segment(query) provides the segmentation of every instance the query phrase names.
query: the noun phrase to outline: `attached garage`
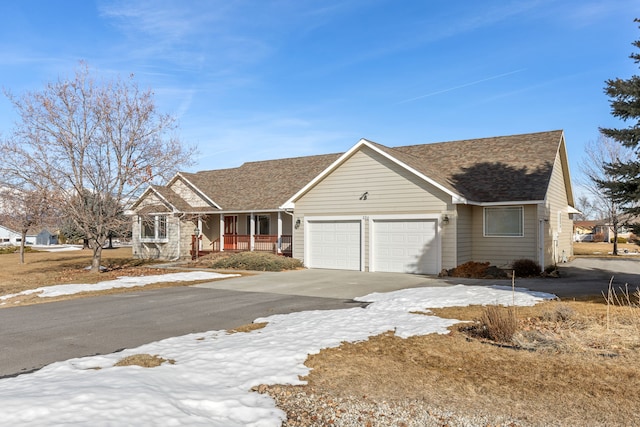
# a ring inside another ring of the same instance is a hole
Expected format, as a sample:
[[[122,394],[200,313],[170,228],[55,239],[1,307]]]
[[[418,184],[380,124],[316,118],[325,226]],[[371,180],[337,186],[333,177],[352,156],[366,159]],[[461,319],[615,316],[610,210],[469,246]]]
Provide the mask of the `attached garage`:
[[[308,250],[307,265],[312,268],[319,268],[349,270],[362,270],[362,228],[360,220],[313,220],[307,222],[307,239],[305,246]]]
[[[371,259],[370,271],[433,274],[437,274],[439,270],[439,242],[437,234],[437,219],[391,219],[377,220],[373,219],[371,226],[372,230]]]

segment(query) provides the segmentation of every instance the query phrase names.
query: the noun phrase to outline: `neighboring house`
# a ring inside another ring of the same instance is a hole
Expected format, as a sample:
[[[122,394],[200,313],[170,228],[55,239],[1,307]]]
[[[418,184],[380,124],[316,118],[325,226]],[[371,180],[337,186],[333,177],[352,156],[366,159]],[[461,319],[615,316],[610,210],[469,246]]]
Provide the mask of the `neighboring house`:
[[[35,245],[45,245],[45,246],[58,244],[58,236],[52,233],[46,229],[41,229],[34,237]],[[26,238],[29,239],[29,236]]]
[[[574,221],[574,241],[601,241],[608,242],[612,240],[614,236],[614,226],[605,220],[587,220],[583,221]],[[629,239],[633,234],[631,230],[624,226],[618,226],[618,238],[622,238]],[[624,222],[624,218],[619,221]]]
[[[15,246],[20,245],[21,239],[21,233],[17,232],[6,227],[0,225],[0,245],[13,245]]]
[[[25,240],[25,245],[50,245],[58,243],[57,236],[45,229],[41,229],[35,234],[31,233],[26,235]],[[21,233],[9,229],[3,226],[0,226],[0,245],[10,245],[19,246],[21,242]]]
[[[176,175],[165,187],[151,186],[131,207],[129,213],[134,216],[133,247],[134,256],[173,259],[191,256],[196,243],[202,250],[268,250],[301,258],[307,267],[434,274],[469,261],[489,262],[504,267],[521,258],[533,259],[544,266],[565,260],[574,254],[572,244],[574,204],[563,131],[547,132],[391,148],[363,139],[345,153],[247,163],[237,168]]]

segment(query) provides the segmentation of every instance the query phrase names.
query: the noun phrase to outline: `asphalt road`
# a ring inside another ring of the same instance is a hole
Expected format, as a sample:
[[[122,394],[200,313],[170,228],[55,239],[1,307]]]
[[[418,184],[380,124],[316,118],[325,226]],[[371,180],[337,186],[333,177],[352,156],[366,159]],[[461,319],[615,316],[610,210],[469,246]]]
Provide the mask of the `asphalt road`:
[[[0,309],[0,378],[34,371],[48,364],[73,358],[98,354],[106,354],[175,336],[204,331],[229,329],[248,323],[259,317],[315,309],[331,309],[356,307],[362,304],[343,299],[285,295],[261,292],[260,293],[190,287],[176,287],[79,299],[28,306]]]

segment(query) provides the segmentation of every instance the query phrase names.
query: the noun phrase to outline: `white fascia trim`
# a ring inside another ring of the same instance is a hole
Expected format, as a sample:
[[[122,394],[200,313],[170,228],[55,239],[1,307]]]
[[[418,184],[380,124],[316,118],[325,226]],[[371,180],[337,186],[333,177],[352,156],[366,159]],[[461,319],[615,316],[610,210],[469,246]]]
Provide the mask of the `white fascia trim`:
[[[129,206],[127,210],[133,210],[147,195],[151,190],[152,192],[152,187],[150,184],[143,192],[139,197],[137,197],[135,201],[130,205]]]
[[[568,213],[571,214],[582,214],[582,212],[569,205],[568,206]]]
[[[546,202],[543,200],[531,200],[529,201],[515,201],[493,202],[468,202],[467,204],[471,205],[482,206],[499,206],[522,205],[534,205],[543,204]]]
[[[179,212],[175,206],[174,206],[165,198],[156,190],[152,187],[150,187],[153,192],[167,205],[170,207],[171,207],[173,213]]]
[[[213,205],[218,209],[222,209],[222,207],[220,206],[214,201],[210,198],[202,191],[184,176],[179,172],[169,181],[166,186],[168,187],[178,179],[176,178],[180,178],[182,179],[195,190],[199,193],[202,198],[209,202]]]
[[[222,211],[224,210],[212,212],[218,214],[234,214],[255,213],[271,213],[281,211],[279,212],[284,212],[285,210],[281,208],[276,208],[272,209],[267,209],[245,210],[232,210]]]
[[[392,214],[370,215],[369,217],[372,221],[381,220],[403,220],[424,219],[429,220],[438,219],[443,215],[438,213],[431,213],[427,214]]]
[[[135,215],[136,213],[134,209],[144,198],[148,196],[148,193],[152,192],[165,204],[170,207],[173,213],[179,212],[178,211],[175,206],[174,206],[156,190],[150,185],[140,196],[132,206],[129,209],[125,210],[125,215]],[[165,211],[164,214],[168,214]]]

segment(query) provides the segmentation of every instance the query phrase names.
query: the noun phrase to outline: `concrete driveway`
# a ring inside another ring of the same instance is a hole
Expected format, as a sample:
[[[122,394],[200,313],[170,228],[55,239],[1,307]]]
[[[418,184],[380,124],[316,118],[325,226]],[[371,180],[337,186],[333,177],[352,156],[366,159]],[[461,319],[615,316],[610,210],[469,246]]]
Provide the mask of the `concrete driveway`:
[[[396,273],[377,273],[350,271],[311,269],[276,273],[266,272],[255,275],[203,284],[194,286],[206,288],[253,292],[263,292],[279,294],[344,299],[349,299],[375,292],[388,292],[406,288],[444,286],[459,284],[486,286],[496,285],[511,286],[511,280],[495,280],[452,278]],[[546,278],[516,279],[516,286],[554,294],[562,298],[581,298],[593,295],[600,296],[602,291],[606,292],[611,278],[616,289],[627,284],[634,290],[640,286],[640,259],[584,258],[578,258],[570,262],[559,265],[561,278]]]
[[[406,288],[442,286],[448,286],[449,284],[432,276],[427,276],[398,273],[374,273],[354,271],[313,269],[272,273],[270,272],[262,272],[252,276],[247,276],[202,284],[193,286],[197,287],[252,292],[263,292],[279,294],[340,299],[349,299],[375,292],[388,292]]]

